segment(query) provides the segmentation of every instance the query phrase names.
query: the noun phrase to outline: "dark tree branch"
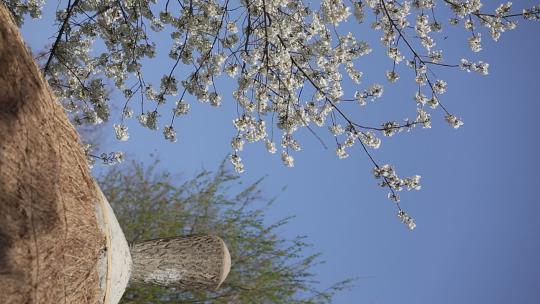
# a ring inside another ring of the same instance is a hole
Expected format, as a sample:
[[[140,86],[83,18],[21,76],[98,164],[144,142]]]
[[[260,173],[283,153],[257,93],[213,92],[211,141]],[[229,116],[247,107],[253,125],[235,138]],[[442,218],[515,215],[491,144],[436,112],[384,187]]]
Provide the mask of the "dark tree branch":
[[[58,45],[65,30],[72,13],[75,6],[81,1],[79,0],[75,0],[72,5],[70,0],[69,1],[66,10],[67,14],[61,26],[55,41],[52,47],[51,48],[49,56],[44,68],[43,73],[45,75],[47,74],[49,67],[57,49]]]

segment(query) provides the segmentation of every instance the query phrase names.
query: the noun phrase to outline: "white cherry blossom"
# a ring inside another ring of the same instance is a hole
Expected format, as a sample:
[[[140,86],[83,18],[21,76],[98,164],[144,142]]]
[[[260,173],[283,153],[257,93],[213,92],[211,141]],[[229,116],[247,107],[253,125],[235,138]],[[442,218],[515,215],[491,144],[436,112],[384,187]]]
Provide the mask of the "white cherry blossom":
[[[382,186],[390,189],[389,198],[397,203],[400,219],[412,230],[415,226],[414,220],[400,209],[398,191],[403,188],[420,189],[418,175],[400,180],[391,167],[378,165],[372,151],[382,146],[382,138],[394,136],[404,130],[411,131],[418,125],[431,129],[433,113],[439,113],[455,129],[464,123],[451,113],[452,101],[440,96],[447,91],[447,82],[436,78],[449,68],[485,75],[489,74],[489,64],[482,60],[462,59],[458,62],[448,62],[438,44],[448,33],[447,25],[461,25],[453,29],[464,32],[463,44],[469,47],[468,52],[447,58],[466,57],[482,50],[482,37],[491,37],[495,42],[506,32],[516,28],[520,20],[540,20],[540,5],[518,8],[510,2],[500,3],[493,12],[484,8],[482,0],[370,0],[358,1],[326,0],[311,3],[301,0],[182,0],[169,2],[120,0],[114,1],[81,0],[68,2],[68,6],[57,8],[55,38],[48,51],[36,56],[46,78],[75,125],[100,124],[114,118],[115,109],[120,109],[120,120],[113,125],[118,140],[129,140],[126,121],[135,117],[143,127],[153,130],[162,128],[165,140],[176,141],[175,121],[190,115],[190,105],[197,101],[219,109],[223,103],[233,103],[237,110],[233,123],[235,132],[231,145],[231,162],[238,173],[245,170],[240,155],[245,143],[262,143],[271,154],[277,153],[275,138],[282,147],[281,160],[286,167],[294,167],[294,156],[301,151],[303,141],[296,133],[306,129],[324,142],[323,130],[335,140],[337,157],[344,158],[357,151],[368,154],[375,167]],[[391,112],[383,123],[368,125],[358,119],[359,107],[349,107],[348,102],[363,106],[376,99],[384,100],[383,90],[392,90],[397,79],[415,84],[415,90],[402,96],[415,96],[410,108],[416,109],[416,117],[399,124]],[[382,48],[388,60],[381,63],[381,73],[389,82],[387,87],[367,82],[360,59]],[[40,16],[44,0],[3,0],[18,24]],[[163,67],[158,81],[150,79],[144,69],[158,53],[157,48],[164,50],[170,61],[170,67]],[[86,155],[107,164],[120,162],[124,155],[115,151],[93,157],[89,146]],[[366,30],[377,31],[379,48],[372,48],[365,35]],[[170,45],[158,45],[154,39],[155,32],[170,36]],[[225,88],[216,82],[229,77],[235,80]],[[116,89],[124,99],[110,98]],[[344,23],[355,24],[345,28]],[[352,149],[356,143],[360,150]]]

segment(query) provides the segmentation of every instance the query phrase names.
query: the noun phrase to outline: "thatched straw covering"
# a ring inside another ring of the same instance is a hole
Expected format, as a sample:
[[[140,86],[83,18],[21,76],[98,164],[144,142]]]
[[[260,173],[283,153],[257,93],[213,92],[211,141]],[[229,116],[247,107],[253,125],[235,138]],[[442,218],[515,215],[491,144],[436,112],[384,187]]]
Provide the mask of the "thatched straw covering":
[[[66,116],[62,107],[55,99],[23,41],[6,8],[0,3],[0,303],[101,303],[102,297],[96,264],[105,246],[105,236],[98,226],[95,214],[95,206],[99,198],[76,133]]]

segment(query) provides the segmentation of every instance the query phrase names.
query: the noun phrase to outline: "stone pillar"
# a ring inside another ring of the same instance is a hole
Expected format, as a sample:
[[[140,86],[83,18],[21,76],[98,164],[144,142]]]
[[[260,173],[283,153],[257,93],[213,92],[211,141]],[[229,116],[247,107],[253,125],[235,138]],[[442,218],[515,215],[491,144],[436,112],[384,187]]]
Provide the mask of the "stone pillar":
[[[216,236],[189,236],[185,237],[173,237],[145,241],[133,244],[131,250],[133,266],[130,280],[130,284],[153,284],[187,290],[210,290],[218,288],[223,282],[230,270],[231,260],[229,252],[224,242]]]

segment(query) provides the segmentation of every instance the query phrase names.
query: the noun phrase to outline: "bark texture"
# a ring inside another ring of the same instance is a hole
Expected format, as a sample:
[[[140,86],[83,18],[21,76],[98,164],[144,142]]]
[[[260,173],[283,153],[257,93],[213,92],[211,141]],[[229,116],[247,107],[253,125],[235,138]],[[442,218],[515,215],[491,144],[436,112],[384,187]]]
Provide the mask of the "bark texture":
[[[0,303],[98,303],[102,301],[96,264],[105,244],[105,237],[98,226],[95,215],[95,206],[99,198],[76,133],[66,116],[62,107],[55,99],[23,41],[16,26],[4,5],[0,3],[0,288]]]
[[[186,237],[175,237],[145,241],[132,245],[131,253],[133,262],[133,266],[130,283],[137,284],[151,284],[177,288],[185,290],[208,290],[218,288],[225,279],[230,269],[231,263],[229,252],[225,244],[220,238],[213,236],[188,236]]]

